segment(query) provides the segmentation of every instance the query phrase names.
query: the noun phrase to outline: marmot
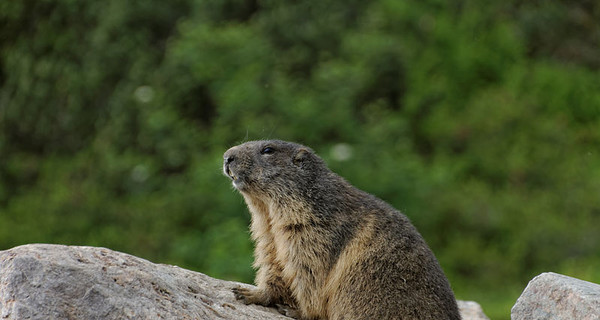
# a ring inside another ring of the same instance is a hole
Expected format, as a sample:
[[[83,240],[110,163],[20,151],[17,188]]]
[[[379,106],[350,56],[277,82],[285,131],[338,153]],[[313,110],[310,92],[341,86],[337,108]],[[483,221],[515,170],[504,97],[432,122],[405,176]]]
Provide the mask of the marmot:
[[[298,144],[276,140],[246,142],[227,150],[224,155],[224,174],[233,180],[233,185],[242,195],[251,213],[251,234],[255,244],[256,289],[233,288],[236,298],[247,304],[258,304],[266,306],[278,306],[283,314],[301,319],[460,319],[456,301],[447,279],[434,255],[422,237],[406,216],[376,197],[358,189],[328,169],[324,161],[309,148]]]

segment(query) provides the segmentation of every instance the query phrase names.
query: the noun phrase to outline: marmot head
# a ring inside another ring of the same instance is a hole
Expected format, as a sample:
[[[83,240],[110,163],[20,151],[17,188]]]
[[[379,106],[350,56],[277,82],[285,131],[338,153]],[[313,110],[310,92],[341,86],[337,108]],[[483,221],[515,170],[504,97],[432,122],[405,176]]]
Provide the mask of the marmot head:
[[[313,182],[322,168],[326,168],[324,163],[310,148],[294,143],[277,140],[266,140],[262,141],[251,141],[231,148],[225,152],[223,170],[225,175],[232,179],[233,186],[242,193],[253,194],[279,195],[292,193],[296,195],[298,190],[305,190]]]

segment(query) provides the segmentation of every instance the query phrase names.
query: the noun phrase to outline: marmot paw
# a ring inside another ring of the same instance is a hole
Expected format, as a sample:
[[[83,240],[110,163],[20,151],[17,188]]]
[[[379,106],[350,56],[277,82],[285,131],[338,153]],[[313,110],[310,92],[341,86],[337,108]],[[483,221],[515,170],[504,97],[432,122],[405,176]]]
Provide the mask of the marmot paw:
[[[284,315],[295,319],[302,319],[298,310],[292,307],[287,305],[277,304],[276,306],[279,312]]]
[[[232,288],[232,290],[236,299],[241,301],[246,304],[256,304],[265,305],[266,301],[264,301],[264,294],[261,290],[257,289],[252,289],[241,287],[235,287],[237,288]]]

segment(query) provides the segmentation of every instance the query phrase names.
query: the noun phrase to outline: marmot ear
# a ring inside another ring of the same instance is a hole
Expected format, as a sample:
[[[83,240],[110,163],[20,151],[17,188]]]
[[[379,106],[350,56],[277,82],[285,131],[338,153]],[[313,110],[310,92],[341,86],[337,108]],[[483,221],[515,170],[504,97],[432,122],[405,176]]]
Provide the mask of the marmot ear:
[[[302,166],[303,162],[309,158],[310,156],[310,152],[308,149],[304,148],[300,148],[296,153],[293,159],[293,163],[297,166]]]

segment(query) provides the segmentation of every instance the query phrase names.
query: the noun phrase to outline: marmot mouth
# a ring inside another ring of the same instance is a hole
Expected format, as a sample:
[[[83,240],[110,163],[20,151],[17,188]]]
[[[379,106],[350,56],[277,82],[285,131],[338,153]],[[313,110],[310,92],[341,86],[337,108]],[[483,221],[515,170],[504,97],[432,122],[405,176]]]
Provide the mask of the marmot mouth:
[[[238,180],[238,177],[233,173],[228,165],[226,165],[224,169],[225,174],[231,179],[234,181]]]
[[[231,169],[229,164],[225,164],[223,168],[223,173],[232,180],[233,185],[236,189],[241,190],[245,189],[246,187],[246,183],[242,176],[241,178],[240,175],[236,175]]]

